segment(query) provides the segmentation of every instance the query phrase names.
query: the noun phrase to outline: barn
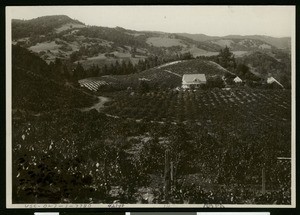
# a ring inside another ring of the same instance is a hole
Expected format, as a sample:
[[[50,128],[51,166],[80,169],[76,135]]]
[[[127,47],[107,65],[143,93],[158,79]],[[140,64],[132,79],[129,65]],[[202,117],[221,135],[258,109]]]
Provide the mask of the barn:
[[[182,88],[187,89],[188,89],[192,87],[199,87],[201,85],[206,84],[207,81],[206,78],[205,74],[184,74],[182,78]]]

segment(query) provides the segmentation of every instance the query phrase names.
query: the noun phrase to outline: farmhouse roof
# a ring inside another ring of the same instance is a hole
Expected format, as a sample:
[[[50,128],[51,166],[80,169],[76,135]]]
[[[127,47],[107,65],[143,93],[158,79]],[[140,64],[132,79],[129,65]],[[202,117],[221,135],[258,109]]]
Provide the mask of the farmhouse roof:
[[[205,74],[184,74],[182,80],[183,82],[188,83],[202,82],[206,82],[206,78]]]

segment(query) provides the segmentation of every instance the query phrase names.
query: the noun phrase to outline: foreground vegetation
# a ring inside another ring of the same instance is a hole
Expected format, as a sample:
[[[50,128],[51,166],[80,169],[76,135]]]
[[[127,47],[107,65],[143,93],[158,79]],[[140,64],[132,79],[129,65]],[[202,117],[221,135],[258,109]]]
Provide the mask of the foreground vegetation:
[[[115,116],[107,116],[94,110],[87,112],[72,110],[45,112],[38,117],[25,113],[13,116],[13,195],[15,203],[30,202],[65,202],[110,203],[117,200],[123,203],[165,203],[163,188],[164,162],[164,153],[168,148],[174,167],[174,179],[172,183],[172,192],[169,201],[173,203],[211,203],[290,204],[290,163],[278,160],[277,157],[290,157],[290,91],[235,91],[233,95],[226,91],[218,90],[201,92],[175,92],[169,91],[131,95],[119,92],[104,111]],[[267,193],[261,196],[261,173],[263,167],[266,171]],[[119,106],[119,111],[112,112]]]
[[[182,91],[174,89],[181,82],[181,78],[160,68],[155,72],[148,71],[147,78],[155,77],[160,87],[148,84],[139,86],[139,77],[136,73],[137,87],[128,88],[120,84],[129,83],[133,85],[127,75],[117,81],[119,87],[118,91],[106,90],[102,95],[111,99],[100,113],[95,110],[85,111],[96,102],[97,98],[92,92],[78,88],[74,82],[63,79],[58,68],[47,64],[37,56],[18,46],[13,46],[12,113],[12,171],[13,203],[111,203],[115,201],[123,203],[206,203],[239,204],[291,204],[291,168],[289,160],[283,161],[277,157],[291,157],[291,90],[277,90],[251,89],[246,86],[228,90],[213,87],[196,91]],[[165,194],[164,185],[165,154],[167,150],[172,166],[172,178],[168,199]],[[261,179],[263,169],[266,177],[266,194],[261,194]],[[207,65],[193,59],[194,64]],[[172,69],[178,68],[177,73],[183,68],[172,65]]]

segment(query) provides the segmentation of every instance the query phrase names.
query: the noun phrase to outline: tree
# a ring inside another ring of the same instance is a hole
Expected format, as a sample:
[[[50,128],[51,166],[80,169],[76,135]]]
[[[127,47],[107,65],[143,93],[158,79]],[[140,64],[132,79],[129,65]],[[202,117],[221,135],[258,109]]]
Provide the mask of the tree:
[[[115,62],[114,68],[115,67],[113,72],[115,73],[113,74],[120,74],[120,67],[121,69],[120,64],[118,60]]]
[[[245,76],[249,71],[250,73],[250,70],[248,66],[244,64],[238,64],[236,69],[238,74],[238,75],[243,76]]]
[[[141,93],[145,93],[149,91],[149,86],[147,82],[143,80],[142,79],[139,83],[138,89]]]
[[[130,73],[135,73],[136,72],[136,68],[135,67],[130,60],[129,60],[127,64],[127,72]]]
[[[102,69],[102,74],[104,74],[104,75],[108,74],[109,70],[107,65],[105,64]]]
[[[126,62],[123,60],[122,61],[122,62],[120,70],[120,74],[126,75],[127,74],[128,74]]]
[[[206,84],[208,88],[221,88],[225,87],[224,81],[223,81],[221,77],[214,77],[216,78],[211,78],[207,80],[207,84]]]
[[[229,49],[227,46],[225,48],[220,50],[217,60],[220,65],[227,69],[232,70],[236,67],[236,64],[235,59],[233,54]]]
[[[68,68],[67,65],[64,64],[63,67],[63,74],[66,79],[70,79],[70,73]]]
[[[193,59],[193,55],[189,52],[182,54],[180,57],[181,60],[188,60]]]
[[[73,77],[76,81],[77,80],[81,79],[85,77],[85,71],[81,64],[81,63],[78,62],[75,69],[74,69],[73,73]]]

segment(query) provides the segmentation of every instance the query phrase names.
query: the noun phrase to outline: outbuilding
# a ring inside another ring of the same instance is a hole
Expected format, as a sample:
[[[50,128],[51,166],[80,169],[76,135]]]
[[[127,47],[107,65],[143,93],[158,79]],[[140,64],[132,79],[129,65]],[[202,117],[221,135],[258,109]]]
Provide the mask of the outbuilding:
[[[239,77],[237,76],[232,80],[236,83],[242,83],[242,79]]]
[[[282,88],[284,88],[284,86],[278,81],[273,77],[268,77],[267,80],[267,84],[268,84],[272,85],[270,84],[275,85],[273,84],[280,86]]]

